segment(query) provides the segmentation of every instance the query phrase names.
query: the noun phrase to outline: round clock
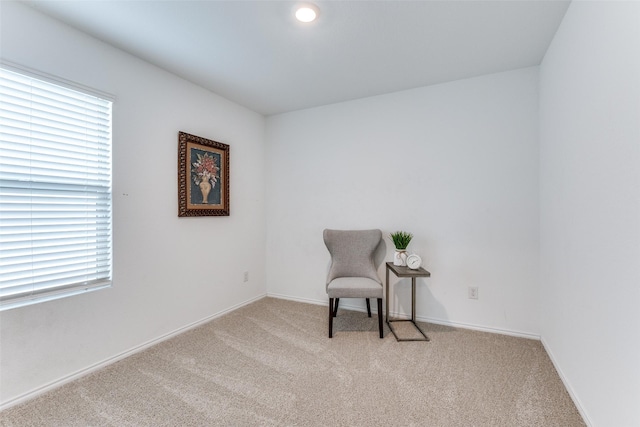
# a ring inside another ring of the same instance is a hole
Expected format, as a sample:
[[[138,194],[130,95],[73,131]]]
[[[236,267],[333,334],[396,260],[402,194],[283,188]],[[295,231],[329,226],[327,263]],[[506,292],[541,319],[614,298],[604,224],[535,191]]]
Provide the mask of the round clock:
[[[421,257],[416,254],[412,254],[407,257],[407,266],[411,269],[418,269],[421,265],[422,261]]]

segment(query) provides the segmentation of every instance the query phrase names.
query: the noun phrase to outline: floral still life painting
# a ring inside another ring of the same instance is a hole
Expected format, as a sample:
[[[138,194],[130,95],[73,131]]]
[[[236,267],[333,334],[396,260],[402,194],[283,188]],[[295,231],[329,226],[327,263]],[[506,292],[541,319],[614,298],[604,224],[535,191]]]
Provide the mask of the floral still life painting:
[[[185,133],[179,132],[178,168],[179,216],[229,216],[229,145]]]
[[[202,204],[209,204],[209,196],[213,189],[212,204],[219,204],[220,200],[219,186],[217,189],[216,184],[218,180],[219,167],[218,167],[220,156],[216,153],[211,154],[202,150],[192,149],[191,152],[192,168],[191,172],[194,183],[200,188]],[[197,192],[191,191],[191,204],[198,204],[198,196]]]

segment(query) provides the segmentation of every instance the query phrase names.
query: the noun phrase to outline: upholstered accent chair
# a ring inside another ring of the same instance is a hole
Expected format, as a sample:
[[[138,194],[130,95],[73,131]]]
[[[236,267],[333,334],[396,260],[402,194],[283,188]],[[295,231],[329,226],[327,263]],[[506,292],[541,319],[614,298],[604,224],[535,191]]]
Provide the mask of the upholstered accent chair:
[[[382,234],[380,230],[335,230],[325,229],[323,235],[325,244],[331,256],[331,264],[326,283],[326,289],[329,299],[329,338],[332,338],[333,330],[333,318],[337,316],[340,298],[366,298],[368,316],[371,317],[370,298],[377,298],[379,333],[383,339],[382,303],[383,293],[383,287],[377,273],[373,258],[374,252],[380,243]]]

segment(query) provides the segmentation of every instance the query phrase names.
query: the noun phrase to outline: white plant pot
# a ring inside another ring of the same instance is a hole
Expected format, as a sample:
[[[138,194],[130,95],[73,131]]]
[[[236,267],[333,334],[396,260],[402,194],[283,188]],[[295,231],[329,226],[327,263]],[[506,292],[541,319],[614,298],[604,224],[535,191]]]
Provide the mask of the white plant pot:
[[[406,266],[407,254],[406,250],[395,250],[394,257],[394,262],[393,260],[394,265],[399,266]]]

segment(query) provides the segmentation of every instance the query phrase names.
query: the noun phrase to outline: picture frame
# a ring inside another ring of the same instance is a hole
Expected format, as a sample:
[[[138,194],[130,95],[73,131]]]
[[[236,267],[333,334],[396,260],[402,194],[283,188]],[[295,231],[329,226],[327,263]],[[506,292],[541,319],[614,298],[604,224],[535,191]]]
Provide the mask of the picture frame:
[[[230,162],[229,145],[180,131],[178,135],[178,217],[208,216],[230,216],[229,202],[230,200],[229,169]]]

